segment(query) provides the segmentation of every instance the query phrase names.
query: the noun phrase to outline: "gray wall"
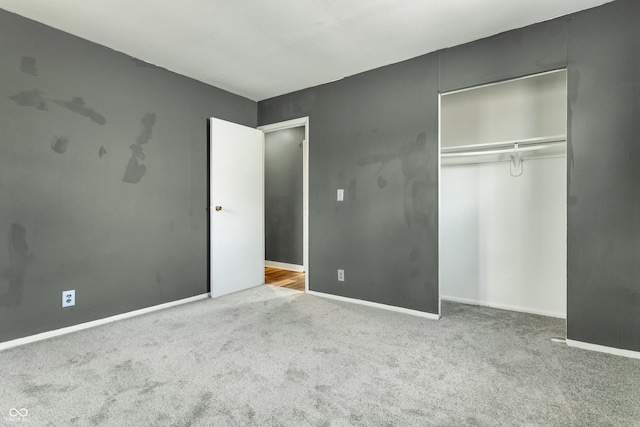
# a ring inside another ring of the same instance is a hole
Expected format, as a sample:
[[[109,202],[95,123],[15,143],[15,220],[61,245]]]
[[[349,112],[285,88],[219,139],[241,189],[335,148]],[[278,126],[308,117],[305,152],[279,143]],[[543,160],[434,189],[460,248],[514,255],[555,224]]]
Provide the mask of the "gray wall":
[[[310,115],[310,283],[313,290],[431,312],[437,312],[437,92],[569,66],[568,338],[640,351],[640,271],[640,198],[638,101],[640,94],[639,2],[619,0],[602,7],[435,53],[259,103],[259,125]],[[6,340],[206,292],[206,117],[211,116],[255,126],[255,103],[131,59],[110,50],[0,11],[0,230],[8,239],[0,248],[0,340]],[[60,309],[61,291],[76,288],[78,305],[71,309]],[[335,202],[336,188],[346,188],[345,202]],[[336,281],[336,268],[345,268],[346,282]]]
[[[640,41],[640,2],[618,0],[610,5],[578,15],[570,21],[569,46],[569,103],[572,156],[569,160],[568,215],[568,338],[605,345],[640,351]]]
[[[640,270],[640,158],[638,108],[640,96],[640,40],[637,23],[640,18],[640,4],[633,0],[619,0],[598,8],[438,52],[335,82],[258,103],[259,125],[310,115],[310,289],[431,312],[437,312],[437,93],[560,68],[568,67],[569,105],[568,206],[568,338],[576,340],[640,351]],[[335,202],[335,188],[350,188],[345,203]],[[345,268],[346,282],[340,285],[335,278],[335,268]]]
[[[0,10],[0,234],[4,243],[0,245],[0,342],[207,292],[207,117],[213,116],[251,126],[256,126],[256,103],[150,65],[89,42]],[[61,309],[61,291],[76,289],[76,307]]]
[[[305,126],[269,132],[265,134],[265,256],[266,260],[298,265],[303,265],[303,141],[305,137]]]
[[[437,55],[428,55],[412,60],[364,73],[330,84],[294,93],[259,103],[259,120],[261,125],[309,115],[309,276],[311,290],[435,313],[438,309],[437,277],[437,169],[438,159],[437,136],[437,85],[438,68]],[[345,190],[345,201],[336,202],[336,191],[339,187]],[[345,269],[345,282],[337,282],[337,269]]]

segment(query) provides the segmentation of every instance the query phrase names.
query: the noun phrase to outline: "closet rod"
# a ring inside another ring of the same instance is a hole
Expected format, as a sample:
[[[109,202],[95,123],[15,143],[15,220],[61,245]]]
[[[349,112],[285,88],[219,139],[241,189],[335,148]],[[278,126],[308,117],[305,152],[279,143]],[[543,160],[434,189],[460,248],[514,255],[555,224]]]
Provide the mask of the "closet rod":
[[[528,147],[538,146],[543,147],[547,145],[555,145],[566,142],[566,135],[556,135],[534,138],[514,140],[489,143],[476,144],[448,147],[441,147],[441,152],[443,157],[448,157],[454,155],[467,155],[490,154],[494,154],[494,150],[499,150],[500,154],[506,150],[512,150],[516,143],[522,151]]]
[[[563,136],[536,138],[525,140],[486,144],[473,146],[441,148],[441,166],[448,166],[468,164],[503,162],[511,162],[514,169],[521,171],[522,160],[526,160],[563,157],[566,156],[566,138]]]
[[[441,157],[445,158],[486,155],[510,154],[514,152],[515,143],[511,145],[499,148],[497,147],[492,150],[468,150],[466,151],[442,153]],[[556,142],[552,143],[548,143],[531,145],[519,145],[517,150],[522,154],[537,151],[549,150],[554,152],[563,151],[565,146],[564,142]]]

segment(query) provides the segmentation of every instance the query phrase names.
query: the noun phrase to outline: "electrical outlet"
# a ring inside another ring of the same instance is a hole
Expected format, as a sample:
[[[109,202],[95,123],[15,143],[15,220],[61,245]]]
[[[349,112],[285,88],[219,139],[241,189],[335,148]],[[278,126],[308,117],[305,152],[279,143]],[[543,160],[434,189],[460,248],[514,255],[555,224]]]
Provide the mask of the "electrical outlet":
[[[67,290],[69,291],[64,291],[62,294],[62,307],[67,307],[74,306],[75,304],[75,290]]]
[[[338,281],[342,281],[341,282],[345,281],[344,274],[344,270],[340,269],[337,270],[338,274]]]

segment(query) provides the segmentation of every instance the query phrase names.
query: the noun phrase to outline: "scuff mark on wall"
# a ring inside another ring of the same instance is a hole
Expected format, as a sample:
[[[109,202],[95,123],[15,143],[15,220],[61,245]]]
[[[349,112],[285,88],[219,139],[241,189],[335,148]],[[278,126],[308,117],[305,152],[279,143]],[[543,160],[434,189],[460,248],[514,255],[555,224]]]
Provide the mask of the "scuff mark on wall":
[[[66,151],[70,142],[68,137],[63,137],[55,136],[52,141],[51,143],[51,147],[53,151],[59,154],[64,154]]]
[[[420,248],[413,248],[409,256],[409,260],[413,262],[417,261],[420,257],[421,256],[421,252]]]
[[[36,59],[33,57],[23,56],[21,60],[21,65],[20,70],[24,73],[34,76],[38,76],[38,70],[36,66]]]
[[[381,189],[385,188],[387,186],[388,182],[387,178],[386,180],[382,175],[380,175],[377,180],[378,187]]]
[[[107,155],[107,150],[103,147],[105,146],[101,146],[98,153],[99,157],[100,158],[102,158],[106,153]]]
[[[86,107],[85,102],[82,97],[73,97],[71,101],[54,100],[55,103],[62,106],[67,109],[75,113],[88,118],[94,122],[101,125],[106,125],[106,119],[100,114],[94,110],[88,107]]]
[[[142,118],[141,122],[144,128],[134,144],[130,145],[132,153],[131,157],[127,165],[123,179],[124,182],[137,184],[143,177],[147,170],[146,165],[139,163],[146,158],[142,146],[150,141],[152,137],[152,129],[157,119],[156,114],[154,113],[148,113]]]
[[[0,296],[0,305],[7,307],[18,305],[21,303],[27,266],[31,259],[26,238],[27,229],[19,223],[14,223],[10,225],[8,236],[9,252],[9,266],[3,277],[9,281],[9,290]]]
[[[9,97],[12,100],[19,106],[24,107],[33,107],[39,110],[48,110],[48,105],[46,100],[44,99],[42,90],[37,89],[33,89],[20,92],[14,95]]]

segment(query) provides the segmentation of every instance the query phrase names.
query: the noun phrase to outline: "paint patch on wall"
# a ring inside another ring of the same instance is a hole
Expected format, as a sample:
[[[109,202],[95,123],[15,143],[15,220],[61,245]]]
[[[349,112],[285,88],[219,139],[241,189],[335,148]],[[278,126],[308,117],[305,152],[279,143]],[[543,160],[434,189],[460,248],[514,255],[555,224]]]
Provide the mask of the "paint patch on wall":
[[[401,161],[402,171],[406,179],[412,179],[421,175],[421,173],[426,165],[426,155],[425,151],[426,145],[426,134],[422,132],[417,136],[416,140],[404,144],[399,151],[399,157]]]
[[[75,113],[88,118],[94,122],[101,125],[106,125],[106,119],[100,114],[94,110],[86,106],[85,101],[80,97],[73,97],[71,101],[54,100],[55,103]]]
[[[126,168],[124,178],[123,176],[123,181],[127,183],[132,183],[134,184],[140,182],[140,181],[146,172],[146,166],[139,163],[138,159],[132,157],[129,161]]]
[[[422,225],[426,228],[429,228],[430,221],[429,220],[430,211],[428,206],[430,202],[427,196],[428,194],[428,186],[426,182],[421,180],[411,180],[405,186],[405,217],[407,220],[407,224],[409,227],[413,223]]]
[[[147,143],[151,140],[152,136],[152,129],[157,119],[157,118],[155,113],[148,113],[143,117],[142,122],[144,129],[140,135],[137,140],[137,144],[140,146]]]
[[[107,150],[103,147],[105,146],[101,146],[98,153],[99,157],[100,158],[102,158],[106,153],[107,155]]]
[[[20,305],[24,288],[27,266],[31,259],[26,237],[27,231],[25,227],[17,222],[10,225],[8,235],[9,257],[9,266],[2,276],[9,281],[9,288],[4,294],[0,295],[0,305],[7,307],[16,305]]]
[[[142,148],[138,145],[137,144],[133,144],[129,147],[132,151],[132,157],[140,160],[144,160],[146,157],[144,153]]]
[[[19,106],[24,107],[33,107],[39,110],[47,110],[48,106],[47,102],[43,95],[42,91],[38,89],[33,89],[31,90],[22,91],[14,95],[9,97],[12,100]]]
[[[141,122],[144,128],[134,144],[130,145],[132,153],[131,157],[127,165],[123,179],[124,182],[134,184],[140,182],[147,170],[146,165],[139,163],[146,159],[142,146],[150,141],[152,137],[152,130],[157,118],[155,113],[148,113],[142,118]]]
[[[68,137],[62,137],[56,136],[52,139],[51,146],[51,147],[53,151],[59,154],[64,154],[69,146],[69,142],[70,142]]]
[[[38,76],[38,70],[36,66],[36,59],[33,57],[23,56],[21,60],[21,65],[20,69],[23,73],[34,76]]]
[[[381,163],[380,170],[387,164],[392,161],[397,159],[397,151],[391,151],[386,153],[374,154],[368,155],[360,158],[357,163],[358,166],[363,166]]]
[[[431,158],[429,151],[435,150],[427,150],[427,140],[425,132],[420,132],[417,136],[415,141],[404,143],[399,150],[371,154],[361,157],[357,162],[358,167],[379,164],[377,183],[380,189],[386,187],[388,181],[380,174],[386,165],[396,160],[400,160],[400,165],[404,179],[404,196],[403,200],[405,221],[409,228],[415,223],[429,228],[429,214],[432,210],[427,196],[430,186],[428,179],[428,165]]]

